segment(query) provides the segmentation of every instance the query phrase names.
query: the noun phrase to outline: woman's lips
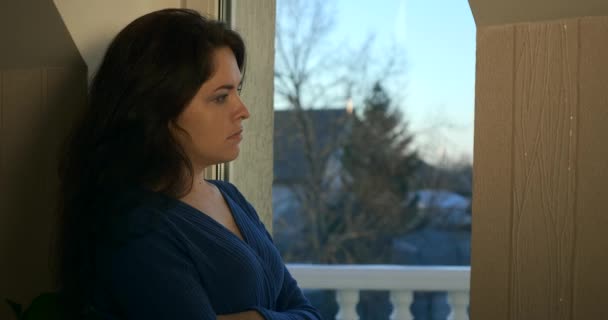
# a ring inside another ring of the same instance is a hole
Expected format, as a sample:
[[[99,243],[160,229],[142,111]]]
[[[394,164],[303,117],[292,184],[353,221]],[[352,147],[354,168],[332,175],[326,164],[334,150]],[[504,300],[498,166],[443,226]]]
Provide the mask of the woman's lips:
[[[231,135],[226,139],[230,140],[242,140],[242,135],[243,131],[242,129],[237,132]]]

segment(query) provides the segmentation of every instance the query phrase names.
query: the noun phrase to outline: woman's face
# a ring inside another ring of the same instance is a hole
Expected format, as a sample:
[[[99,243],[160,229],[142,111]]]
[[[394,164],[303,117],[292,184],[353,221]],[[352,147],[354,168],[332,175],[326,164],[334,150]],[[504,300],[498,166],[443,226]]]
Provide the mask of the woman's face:
[[[243,130],[242,121],[250,117],[248,110],[241,100],[238,92],[242,76],[233,53],[227,46],[215,50],[213,57],[213,72],[208,80],[204,82],[196,94],[177,118],[176,123],[184,131],[171,127],[177,139],[186,152],[195,169],[201,169],[211,165],[235,160],[239,153],[239,144],[242,139]]]

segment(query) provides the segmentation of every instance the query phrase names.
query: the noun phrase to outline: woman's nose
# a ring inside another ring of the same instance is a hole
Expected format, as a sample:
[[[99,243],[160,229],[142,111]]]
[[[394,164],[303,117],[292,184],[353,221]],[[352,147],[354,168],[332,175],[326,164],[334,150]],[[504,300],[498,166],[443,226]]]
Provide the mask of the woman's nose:
[[[247,107],[239,97],[239,118],[242,119],[247,119],[251,116]]]

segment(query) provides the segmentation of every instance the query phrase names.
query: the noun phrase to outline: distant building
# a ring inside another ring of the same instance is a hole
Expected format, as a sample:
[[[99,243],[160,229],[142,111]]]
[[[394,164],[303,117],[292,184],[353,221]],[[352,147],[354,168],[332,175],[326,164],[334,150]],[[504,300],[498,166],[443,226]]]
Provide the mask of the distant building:
[[[311,175],[311,162],[307,157],[314,156],[318,163],[325,163],[342,151],[337,148],[348,138],[351,128],[352,113],[344,109],[313,109],[299,111],[291,110],[275,110],[274,123],[274,185],[290,185],[299,184]]]

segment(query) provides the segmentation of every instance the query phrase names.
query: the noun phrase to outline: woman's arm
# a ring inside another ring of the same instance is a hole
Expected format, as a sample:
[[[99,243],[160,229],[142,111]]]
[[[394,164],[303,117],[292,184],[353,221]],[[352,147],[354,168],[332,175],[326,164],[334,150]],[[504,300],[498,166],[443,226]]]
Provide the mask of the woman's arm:
[[[249,311],[245,312],[226,315],[218,315],[217,320],[264,320],[264,317],[260,315],[261,314],[256,311]]]
[[[267,320],[323,320],[316,308],[313,307],[303,294],[297,284],[296,280],[292,277],[287,268],[284,268],[285,271],[283,285],[277,300],[277,306],[276,310],[270,310],[262,308],[254,308]]]
[[[284,275],[282,286],[276,302],[276,310],[271,310],[259,307],[254,308],[267,320],[322,320],[319,312],[314,308],[303,294],[296,281],[291,275],[283,263]],[[253,207],[238,190],[234,185],[223,182],[228,186],[237,197],[239,202],[243,209],[247,210],[251,216],[256,222],[261,230],[270,241],[270,245],[274,245],[273,239],[259,218],[258,214]]]
[[[207,294],[200,284],[200,280],[194,266],[186,254],[172,238],[170,233],[162,230],[150,232],[146,235],[130,241],[126,246],[122,247],[111,256],[111,265],[110,292],[114,301],[118,304],[122,317],[131,320],[167,320],[171,319],[190,320],[254,320],[277,319],[310,319],[308,318],[290,318],[272,316],[269,318],[268,311],[259,311],[253,310],[231,314],[217,315],[212,308]]]

